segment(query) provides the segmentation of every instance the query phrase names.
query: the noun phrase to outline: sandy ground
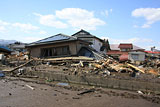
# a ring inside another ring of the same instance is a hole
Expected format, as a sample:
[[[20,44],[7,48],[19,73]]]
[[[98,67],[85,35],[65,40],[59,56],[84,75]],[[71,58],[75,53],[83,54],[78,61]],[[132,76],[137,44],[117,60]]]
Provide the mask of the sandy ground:
[[[96,91],[89,93],[88,93],[81,95],[77,95],[87,89],[85,88],[81,89],[77,88],[74,88],[70,86],[64,87],[55,85],[49,86],[51,85],[39,84],[32,82],[28,82],[20,80],[11,80],[3,78],[4,79],[0,79],[0,107],[160,107],[160,100],[158,99],[154,99],[150,96],[149,99],[147,99],[136,93],[132,92],[116,90],[106,89],[101,88],[100,90],[96,89]],[[34,88],[34,90],[33,90],[26,86],[27,85],[28,85]]]

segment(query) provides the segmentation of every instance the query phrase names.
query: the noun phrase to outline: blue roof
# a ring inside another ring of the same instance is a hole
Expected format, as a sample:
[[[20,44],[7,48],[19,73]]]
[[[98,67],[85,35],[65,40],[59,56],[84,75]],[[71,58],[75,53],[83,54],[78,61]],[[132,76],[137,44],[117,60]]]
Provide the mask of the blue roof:
[[[30,44],[35,44],[49,42],[57,41],[64,40],[68,40],[72,38],[72,39],[76,39],[77,38],[73,38],[73,37],[62,34],[58,34],[53,36],[37,41]]]
[[[1,49],[8,51],[10,51],[12,50],[5,46],[0,46],[0,50]]]

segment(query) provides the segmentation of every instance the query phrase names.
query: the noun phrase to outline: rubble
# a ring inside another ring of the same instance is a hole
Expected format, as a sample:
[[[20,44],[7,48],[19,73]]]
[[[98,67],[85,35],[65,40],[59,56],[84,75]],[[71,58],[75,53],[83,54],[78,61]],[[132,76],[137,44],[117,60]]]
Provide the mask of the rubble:
[[[141,63],[137,65],[136,63],[124,62],[120,62],[116,60],[111,57],[107,56],[104,58],[99,59],[101,60],[95,60],[95,59],[82,56],[67,57],[51,58],[32,58],[28,59],[23,57],[29,54],[27,53],[21,53],[18,55],[10,55],[6,57],[6,65],[0,68],[1,71],[5,71],[5,73],[12,73],[12,76],[27,78],[37,78],[40,76],[32,75],[32,71],[37,71],[50,73],[59,74],[71,75],[76,76],[83,77],[87,76],[92,77],[97,77],[110,78],[122,80],[133,80],[147,82],[155,82],[160,83],[159,77],[160,75],[160,61],[157,59],[150,61],[152,62],[147,62],[148,59]],[[46,81],[54,81],[47,77]],[[27,75],[26,71],[27,72],[29,73]]]

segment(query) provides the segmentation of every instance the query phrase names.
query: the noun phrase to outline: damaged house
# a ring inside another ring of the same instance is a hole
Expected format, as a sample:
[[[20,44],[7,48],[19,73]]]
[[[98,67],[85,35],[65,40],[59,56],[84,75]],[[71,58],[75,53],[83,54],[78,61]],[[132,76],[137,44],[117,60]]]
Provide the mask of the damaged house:
[[[87,41],[85,41],[73,36],[70,36],[62,34],[59,34],[52,36],[35,42],[28,44],[26,47],[29,52],[31,57],[45,58],[52,57],[60,57],[77,56],[84,56],[93,58],[98,59],[102,59],[103,57],[96,52],[93,48],[89,47],[89,46],[91,43]]]
[[[88,47],[90,43],[77,38],[77,37],[70,36],[62,34],[59,34],[52,36],[32,43],[31,43],[26,46],[30,53],[30,56],[35,57],[59,57],[72,56],[76,56],[82,47]]]
[[[83,30],[80,31],[76,33],[71,36],[66,35],[62,34],[61,33],[44,39],[28,44],[26,47],[30,54],[30,56],[35,57],[43,58],[50,57],[58,57],[75,56],[84,56],[93,58],[98,59],[103,59],[103,55],[100,54],[100,50],[105,43],[105,46],[107,42],[104,43],[104,41],[100,39],[95,36],[91,35],[90,33]],[[106,52],[105,49],[106,49],[104,46],[103,51]]]

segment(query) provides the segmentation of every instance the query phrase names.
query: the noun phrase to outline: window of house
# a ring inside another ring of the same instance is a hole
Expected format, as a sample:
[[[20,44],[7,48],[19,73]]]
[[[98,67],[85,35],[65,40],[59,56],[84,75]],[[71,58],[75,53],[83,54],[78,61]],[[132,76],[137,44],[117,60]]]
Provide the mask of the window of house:
[[[128,48],[123,48],[125,49],[121,49],[121,51],[126,52],[130,51],[130,49]]]
[[[131,55],[132,59],[138,60],[138,56],[139,58],[138,54],[133,54]]]
[[[121,51],[123,51],[124,52],[128,50],[126,49],[121,49]]]
[[[41,49],[41,56],[44,57],[56,56],[69,55],[70,54],[69,50],[69,46],[61,46],[63,47],[59,47],[45,48]]]

